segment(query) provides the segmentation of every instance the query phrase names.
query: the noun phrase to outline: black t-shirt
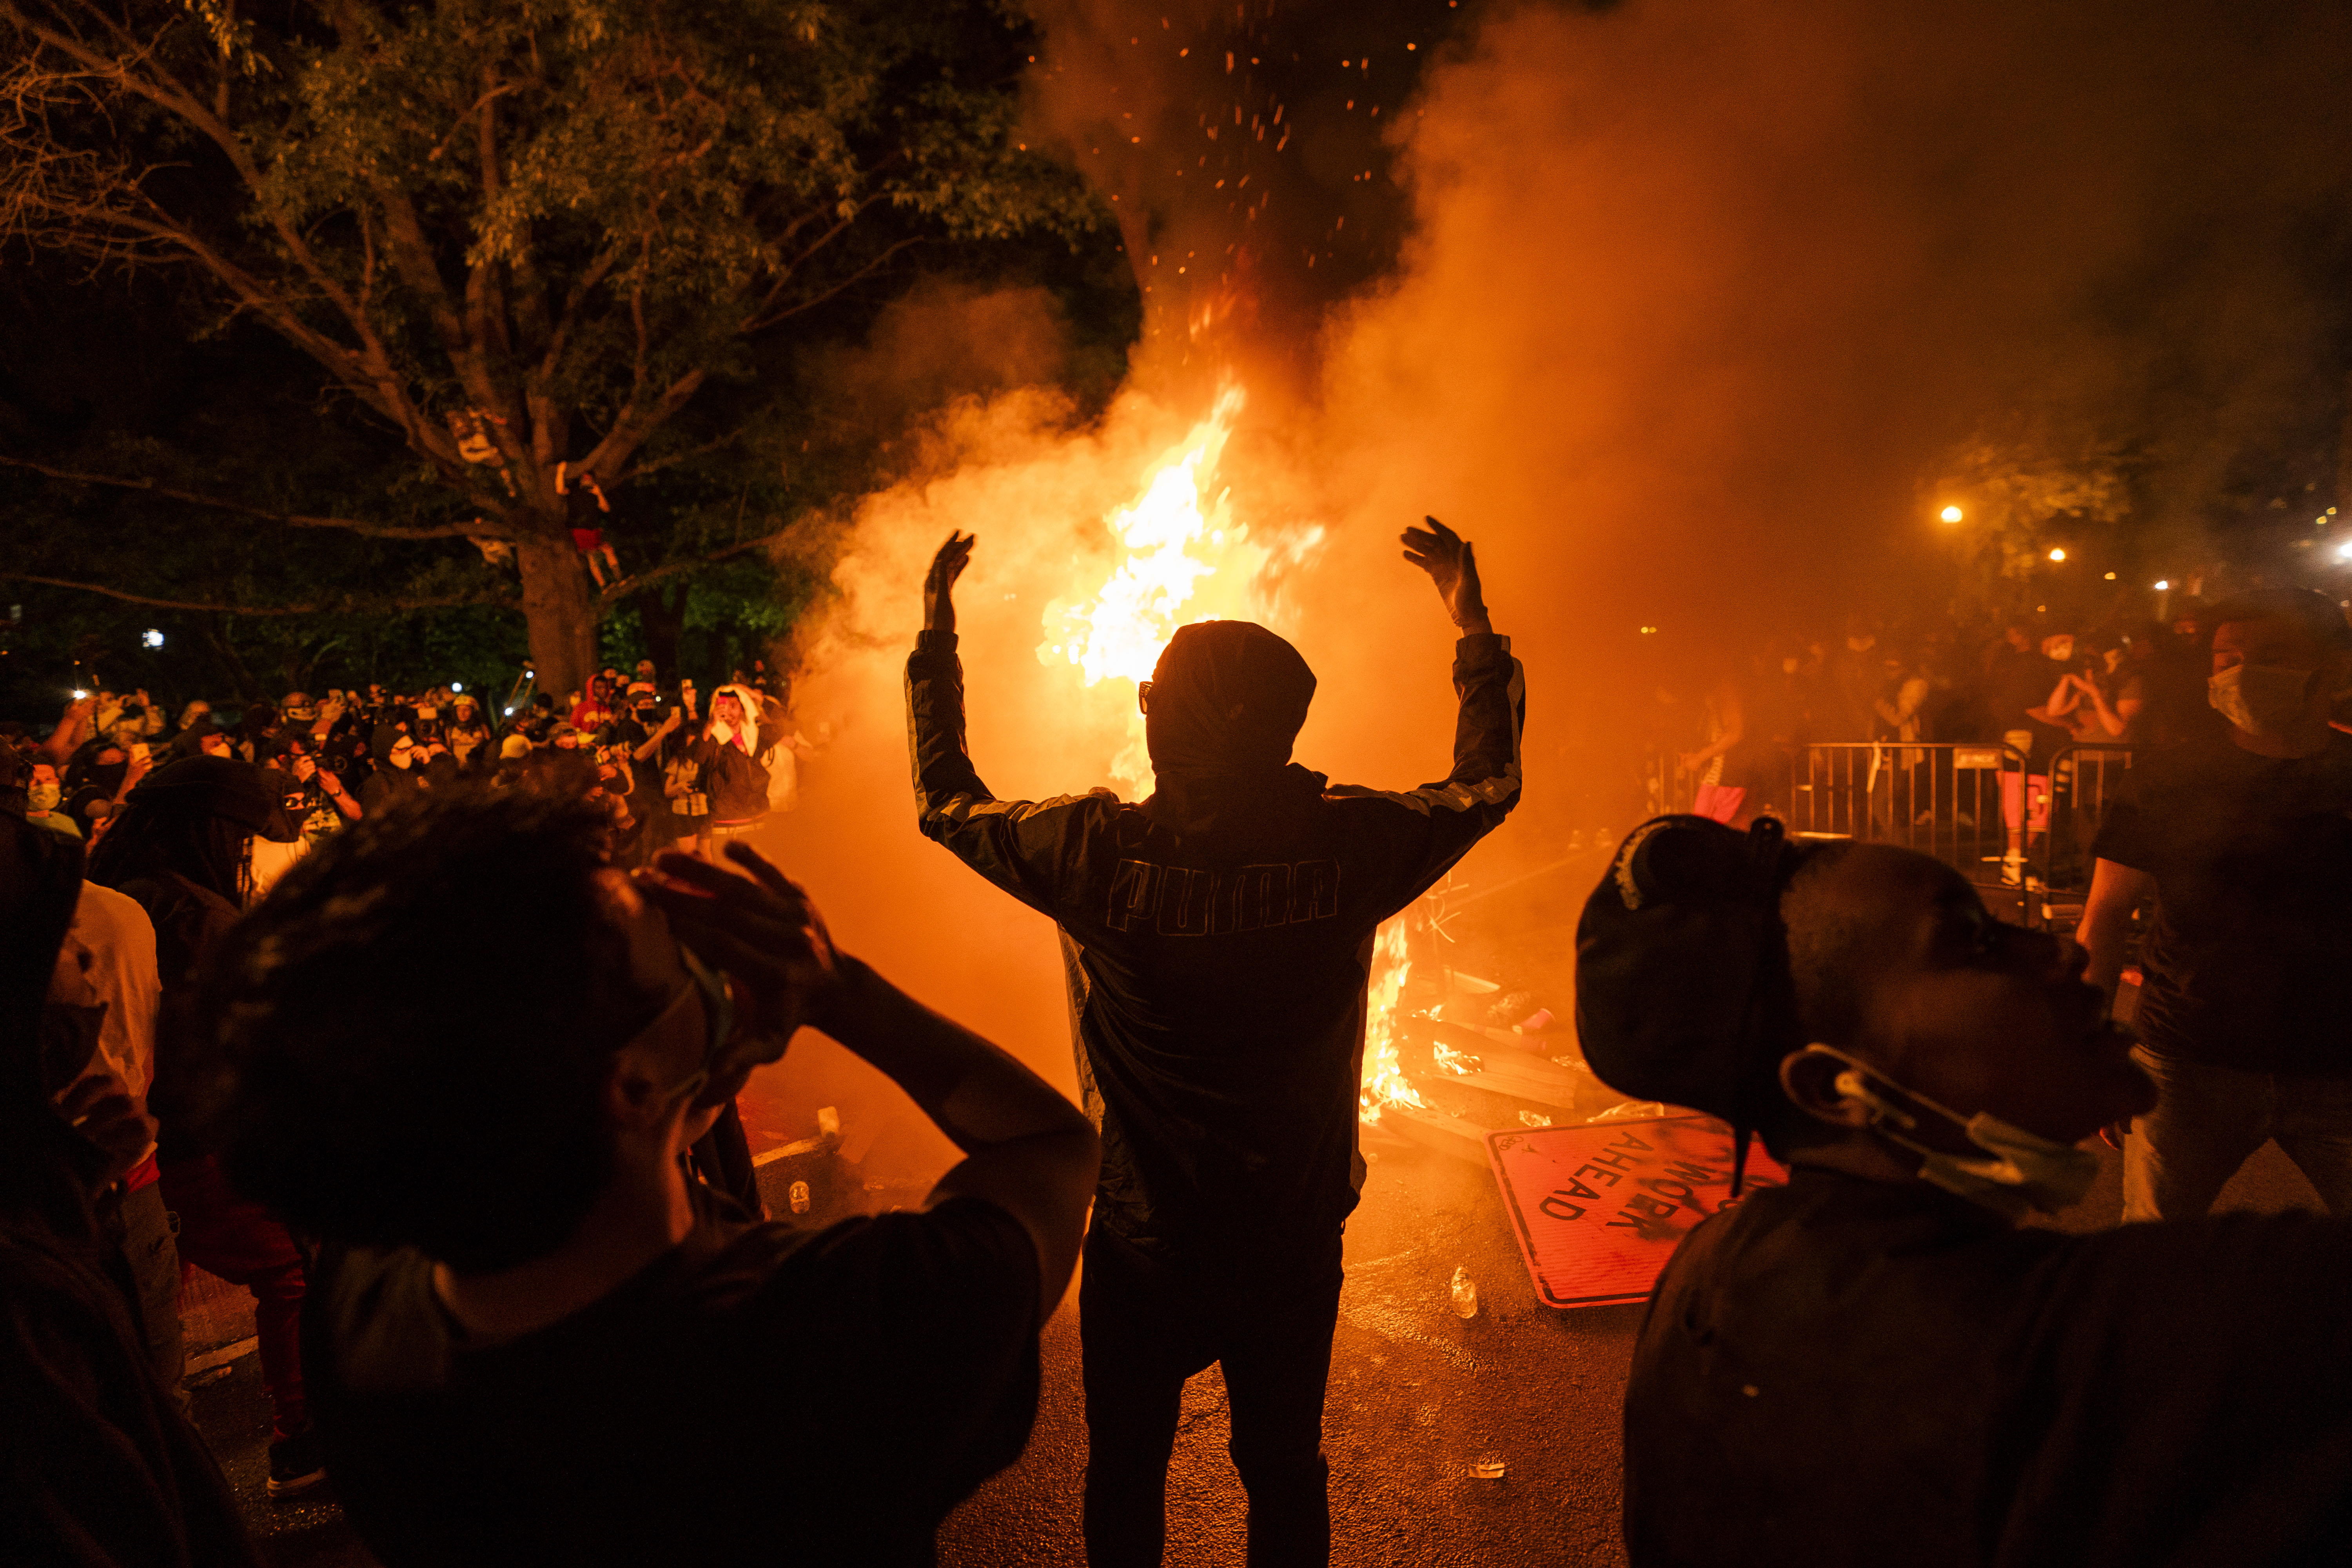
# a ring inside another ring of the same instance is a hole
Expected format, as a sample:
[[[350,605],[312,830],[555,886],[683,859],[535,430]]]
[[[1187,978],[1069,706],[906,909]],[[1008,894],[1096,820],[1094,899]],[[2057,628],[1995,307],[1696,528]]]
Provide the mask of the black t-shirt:
[[[2150,874],[2157,881],[2157,911],[2142,961],[2145,977],[2136,1023],[2147,1046],[2160,1053],[2244,1070],[2352,1075],[2352,738],[2333,731],[2326,752],[2288,760],[2258,756],[2224,739],[2171,749],[2142,761],[2128,772],[2094,843],[2096,857]]]
[[[2352,1517],[2352,1226],[2306,1215],[2229,1215],[2077,1235],[2013,1227],[1998,1215],[1922,1183],[1884,1184],[1800,1167],[1788,1187],[1759,1189],[1736,1210],[1705,1220],[1680,1247],[1656,1289],[1635,1351],[1624,1408],[1625,1532],[1633,1568],[1704,1563],[1812,1568],[1965,1565],[2280,1564],[2342,1562]]]
[[[340,1499],[383,1564],[931,1563],[937,1525],[982,1479],[1016,1459],[1026,1441],[1037,1397],[1037,1260],[1025,1229],[995,1205],[961,1198],[928,1212],[854,1218],[816,1233],[706,1215],[689,1238],[601,1300],[550,1327],[501,1343],[472,1344],[432,1289],[430,1262],[412,1251],[331,1253],[310,1283],[304,1325],[305,1375]]]

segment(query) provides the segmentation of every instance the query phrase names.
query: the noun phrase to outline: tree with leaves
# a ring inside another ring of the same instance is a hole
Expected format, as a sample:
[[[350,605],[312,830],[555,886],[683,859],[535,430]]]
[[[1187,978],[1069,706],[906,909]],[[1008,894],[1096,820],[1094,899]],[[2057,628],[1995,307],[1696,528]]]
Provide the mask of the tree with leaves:
[[[229,312],[264,323],[402,445],[430,486],[429,505],[396,508],[405,520],[325,513],[0,452],[0,459],[80,485],[127,487],[289,530],[446,542],[453,554],[510,557],[542,682],[569,690],[594,666],[597,620],[647,585],[774,541],[776,519],[740,514],[732,529],[697,528],[691,552],[631,561],[630,498],[656,472],[692,470],[740,436],[685,417],[718,384],[749,375],[763,346],[849,291],[876,287],[922,246],[1087,234],[1102,218],[1076,179],[1017,142],[1018,72],[1032,45],[1026,21],[985,0],[872,0],[838,7],[757,0],[710,9],[656,0],[456,0],[419,6],[304,0],[254,16],[222,0],[0,0],[0,235],[96,264],[188,268]],[[570,532],[584,471],[611,502],[622,573],[598,593]]]

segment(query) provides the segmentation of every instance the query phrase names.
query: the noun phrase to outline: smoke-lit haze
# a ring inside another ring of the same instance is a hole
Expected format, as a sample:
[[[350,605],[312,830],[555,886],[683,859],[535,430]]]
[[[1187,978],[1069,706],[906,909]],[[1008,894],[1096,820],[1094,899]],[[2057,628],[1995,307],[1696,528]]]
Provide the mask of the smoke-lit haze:
[[[1938,547],[1926,487],[1952,443],[2021,409],[2142,445],[2178,479],[2156,502],[2189,526],[2309,396],[2344,325],[2331,270],[2340,273],[2345,221],[2330,205],[2352,153],[2330,103],[2352,62],[2352,23],[2336,7],[2006,4],[1924,7],[1662,0],[1599,11],[1527,5],[1481,15],[1419,5],[1366,23],[1402,61],[1411,50],[1410,92],[1382,99],[1381,178],[1402,185],[1395,269],[1331,296],[1304,265],[1312,237],[1283,228],[1283,203],[1324,234],[1366,183],[1339,166],[1261,179],[1279,192],[1251,221],[1229,192],[1197,188],[1211,122],[1231,153],[1236,103],[1250,159],[1277,161],[1258,135],[1276,90],[1243,99],[1222,67],[1204,84],[1181,34],[1209,24],[1157,8],[1088,7],[1040,88],[1041,132],[1090,149],[1119,114],[1182,146],[1134,141],[1112,174],[1130,245],[1237,230],[1218,283],[1244,303],[1196,332],[1209,295],[1167,288],[1146,296],[1152,327],[1129,393],[1097,426],[1067,428],[1066,408],[1048,394],[964,405],[937,426],[929,464],[898,489],[867,501],[853,522],[835,620],[806,646],[803,726],[834,726],[793,820],[789,852],[845,943],[1069,1084],[1067,1032],[1051,926],[977,879],[914,832],[898,671],[919,618],[919,579],[950,527],[982,537],[961,595],[974,748],[982,772],[1001,795],[1079,791],[1106,780],[1119,707],[1038,661],[1045,602],[1106,570],[1103,520],[1204,413],[1224,366],[1252,397],[1222,477],[1255,529],[1328,531],[1291,572],[1275,616],[1322,683],[1299,759],[1352,783],[1416,784],[1443,773],[1449,737],[1448,632],[1426,582],[1398,561],[1394,534],[1424,511],[1475,540],[1498,629],[1511,634],[1529,676],[1528,805],[1465,872],[1475,879],[1551,859],[1568,826],[1630,826],[1622,715],[1641,699],[1661,647],[1700,667],[1739,656],[1766,634],[1831,626],[1850,607],[1916,615],[1913,563]],[[885,1102],[830,1047],[797,1049],[783,1072],[856,1105]],[[1050,364],[1050,317],[964,339],[968,352]],[[1408,66],[1325,37],[1338,15],[1298,23],[1357,76],[1402,84]],[[1301,49],[1283,123],[1332,113]],[[1270,61],[1283,18],[1255,20]]]

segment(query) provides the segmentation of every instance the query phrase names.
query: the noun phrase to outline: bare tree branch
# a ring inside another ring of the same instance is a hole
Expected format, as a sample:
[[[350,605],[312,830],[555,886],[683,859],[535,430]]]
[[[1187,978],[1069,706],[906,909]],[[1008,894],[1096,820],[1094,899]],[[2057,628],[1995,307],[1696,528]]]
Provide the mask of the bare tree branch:
[[[278,512],[226,498],[206,495],[160,484],[150,479],[129,479],[67,470],[31,459],[0,455],[0,464],[35,471],[63,481],[138,490],[212,509],[226,510],[299,528],[334,529],[372,537],[415,540],[485,537],[512,541],[523,536],[488,521],[429,527],[408,527],[368,522],[359,520]]]
[[[664,579],[782,541],[793,531],[788,527],[747,541],[743,541],[702,556],[670,563],[617,580],[598,595],[593,603],[599,616],[622,598]]]
[[[10,570],[0,570],[0,580],[18,581],[81,591],[147,606],[184,611],[252,616],[289,616],[330,614],[343,616],[392,613],[482,605],[509,610],[518,607],[515,600],[505,595],[480,594],[446,595],[417,599],[365,600],[351,597],[331,603],[284,605],[258,605],[174,600],[143,595],[101,584],[57,578]]]

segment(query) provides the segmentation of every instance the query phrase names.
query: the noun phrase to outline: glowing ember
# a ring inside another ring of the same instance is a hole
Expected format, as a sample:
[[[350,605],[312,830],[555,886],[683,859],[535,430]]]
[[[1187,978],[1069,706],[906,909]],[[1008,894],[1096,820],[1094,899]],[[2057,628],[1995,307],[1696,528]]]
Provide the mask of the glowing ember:
[[[1398,1004],[1410,970],[1404,917],[1398,917],[1383,924],[1377,937],[1371,967],[1360,1103],[1364,1121],[1377,1122],[1384,1107],[1397,1102],[1425,1109],[1425,1102],[1403,1075],[1397,1048]]]
[[[1051,605],[1045,619],[1049,639],[1037,649],[1043,662],[1066,661],[1078,667],[1088,688],[1108,679],[1134,683],[1149,679],[1162,647],[1179,626],[1192,621],[1234,618],[1272,621],[1264,577],[1278,552],[1234,517],[1230,491],[1216,482],[1219,459],[1244,398],[1238,388],[1227,387],[1210,413],[1161,462],[1139,500],[1106,519],[1117,546],[1113,569],[1092,595]],[[1150,777],[1142,718],[1129,707],[1128,741],[1109,770],[1121,785],[1139,786]],[[1303,530],[1280,556],[1285,564],[1301,559],[1320,542],[1320,528]]]

